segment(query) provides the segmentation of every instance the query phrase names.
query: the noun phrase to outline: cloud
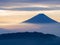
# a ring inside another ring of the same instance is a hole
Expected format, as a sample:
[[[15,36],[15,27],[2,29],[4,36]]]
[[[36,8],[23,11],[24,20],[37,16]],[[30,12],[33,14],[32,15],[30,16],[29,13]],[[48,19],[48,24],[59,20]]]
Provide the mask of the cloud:
[[[60,10],[60,7],[57,7],[59,5],[60,6],[60,0],[0,0],[0,10],[21,10],[21,11],[37,11],[37,10]],[[48,7],[41,7],[41,5],[46,6],[47,5]],[[40,5],[37,7],[37,5]],[[24,6],[27,6],[27,7],[24,7]],[[53,8],[52,6],[54,6]],[[11,8],[12,6],[13,8]],[[14,6],[16,6],[14,7]],[[19,6],[17,7],[17,6]],[[30,6],[30,7],[29,6]],[[32,7],[33,6],[33,7]],[[48,7],[49,7],[49,8]]]
[[[23,3],[22,4],[27,3],[30,4],[28,3],[32,4],[31,3],[39,4],[37,3],[42,4],[55,4],[53,5],[58,4],[60,5],[60,0],[0,0],[0,6],[5,5],[9,5],[7,6],[12,5],[14,5],[15,3],[15,5],[19,3]]]
[[[19,25],[13,25],[7,26],[0,28],[0,32],[2,33],[6,33],[19,32],[27,32],[25,31],[32,32],[36,32],[34,31],[38,32],[42,32],[46,34],[49,33],[49,34],[53,34],[59,36],[60,36],[60,24],[39,24],[41,25],[37,24],[21,24]],[[53,27],[53,28],[52,29],[52,27]]]
[[[26,3],[39,3],[37,2],[42,3],[50,3],[48,2],[52,3],[56,3],[60,4],[60,0],[0,0],[0,2],[7,2],[5,3],[10,2],[15,2]]]
[[[42,10],[40,11],[49,10],[60,10],[60,7],[24,7],[20,8],[0,8],[0,9],[5,10],[12,10],[23,11],[38,11]]]

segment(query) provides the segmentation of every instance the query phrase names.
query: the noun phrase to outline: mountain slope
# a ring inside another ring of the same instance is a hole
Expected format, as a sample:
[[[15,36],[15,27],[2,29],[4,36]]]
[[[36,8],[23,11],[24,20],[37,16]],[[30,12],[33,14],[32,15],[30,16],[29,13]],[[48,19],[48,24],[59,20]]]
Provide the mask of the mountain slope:
[[[33,17],[30,19],[23,22],[24,23],[37,23],[35,24],[40,23],[58,23],[58,22],[50,18],[44,14],[38,14],[38,15]]]

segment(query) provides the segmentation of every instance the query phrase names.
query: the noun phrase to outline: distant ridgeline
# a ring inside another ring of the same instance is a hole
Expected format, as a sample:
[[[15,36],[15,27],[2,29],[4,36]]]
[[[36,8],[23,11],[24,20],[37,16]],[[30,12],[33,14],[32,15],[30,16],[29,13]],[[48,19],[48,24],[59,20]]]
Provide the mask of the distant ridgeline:
[[[52,39],[59,38],[57,36],[50,34],[46,34],[35,32],[23,32],[25,33],[19,32],[21,33],[12,33],[4,34],[0,34],[0,40],[5,39],[17,39],[22,38],[26,38],[33,39],[31,38],[42,39],[40,38],[45,39]]]
[[[51,23],[58,23],[58,22],[52,19],[44,14],[39,14],[23,22],[24,23],[32,23],[39,24],[44,23],[42,24],[48,23],[46,24]]]

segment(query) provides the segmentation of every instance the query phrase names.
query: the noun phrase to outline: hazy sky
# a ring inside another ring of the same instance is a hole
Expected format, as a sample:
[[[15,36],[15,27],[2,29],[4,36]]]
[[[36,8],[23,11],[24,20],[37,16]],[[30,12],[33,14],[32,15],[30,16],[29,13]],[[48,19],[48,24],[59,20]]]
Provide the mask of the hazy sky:
[[[32,17],[38,14],[39,13],[43,13],[55,20],[59,22],[60,22],[60,0],[0,0],[0,26],[5,25],[15,24],[19,24],[19,23]]]
[[[59,35],[57,36],[60,36],[60,24],[57,25],[53,24],[55,25],[48,24],[50,25],[44,25],[46,24],[42,25],[30,24],[19,24],[22,22],[29,19],[29,18],[33,18],[31,17],[35,16],[40,13],[43,13],[53,19],[59,22],[60,22],[60,0],[0,0],[0,33],[10,32],[10,31],[14,32],[19,31],[17,32],[21,31],[19,32],[24,31],[36,31],[40,32],[38,31],[43,32]]]

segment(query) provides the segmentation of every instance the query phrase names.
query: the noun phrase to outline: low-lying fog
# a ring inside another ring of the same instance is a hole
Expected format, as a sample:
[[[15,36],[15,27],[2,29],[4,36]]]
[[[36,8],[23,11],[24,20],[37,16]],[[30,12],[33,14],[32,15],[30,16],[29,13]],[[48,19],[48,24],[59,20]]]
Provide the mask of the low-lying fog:
[[[8,33],[19,32],[40,32],[44,33],[53,34],[57,36],[60,36],[60,24],[31,24],[23,23],[25,24],[22,23],[18,25],[13,25],[7,26],[2,28],[1,26],[0,30],[0,34],[4,33]]]

